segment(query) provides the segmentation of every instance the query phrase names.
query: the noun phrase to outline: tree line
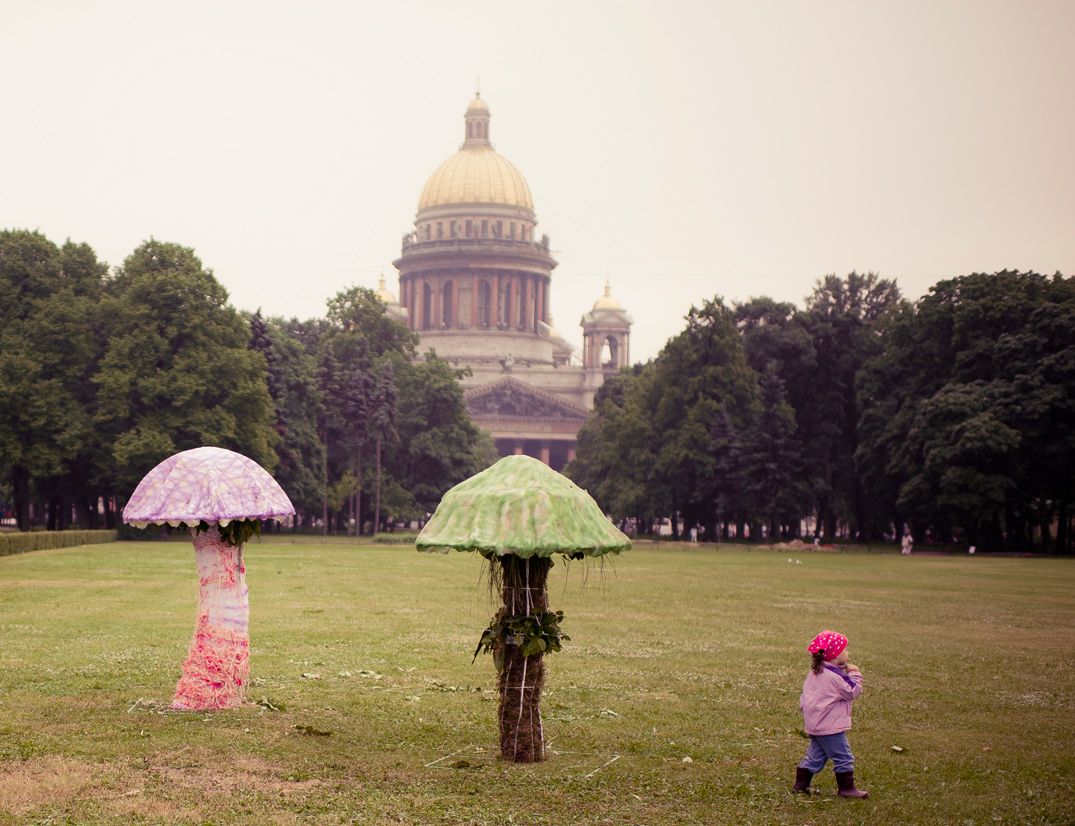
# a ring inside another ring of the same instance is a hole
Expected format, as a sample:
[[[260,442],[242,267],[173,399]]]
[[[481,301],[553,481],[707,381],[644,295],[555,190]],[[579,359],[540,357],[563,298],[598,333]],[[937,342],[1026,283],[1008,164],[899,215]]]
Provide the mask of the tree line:
[[[597,392],[594,413],[579,435],[577,458],[566,470],[618,522],[647,531],[657,520],[670,519],[674,534],[693,527],[711,541],[735,535],[775,540],[802,536],[804,523],[827,543],[842,534],[869,541],[911,530],[917,542],[959,540],[982,549],[1071,551],[1075,479],[1075,278],[1008,271],[942,280],[915,304],[902,298],[895,283],[871,273],[819,279],[804,308],[762,297],[728,307],[718,296],[689,311],[685,328],[650,362],[623,369]]]
[[[0,236],[0,503],[9,503],[20,530],[41,523],[50,529],[114,527],[126,498],[149,469],[174,452],[203,445],[223,446],[253,458],[274,474],[295,505],[299,525],[328,529],[383,525],[388,518],[416,519],[433,510],[445,490],[496,460],[492,439],[469,421],[457,372],[432,352],[416,359],[418,338],[385,314],[385,306],[370,289],[350,288],[331,300],[325,317],[303,321],[239,313],[227,303],[227,293],[189,247],[150,239],[111,273],[86,243],[55,245],[39,232],[4,230]]]
[[[915,304],[902,299],[895,283],[871,273],[820,278],[803,309],[764,297],[728,307],[718,296],[690,309],[683,328],[652,361],[623,369],[600,389],[567,474],[590,491],[612,519],[644,533],[662,518],[711,540],[732,536],[777,539],[801,536],[804,523],[827,543],[841,534],[871,540],[911,527],[917,542],[957,538],[984,549],[1071,551],[1075,468],[1075,279],[1006,271],[942,280]],[[373,292],[356,286],[333,297],[324,317],[299,321],[238,312],[227,303],[227,293],[189,248],[150,239],[110,273],[87,244],[54,244],[38,232],[0,230],[0,503],[10,503],[20,529],[114,526],[126,497],[149,468],[176,451],[207,444],[238,450],[273,472],[296,506],[301,526],[379,528],[390,518],[420,518],[434,509],[445,489],[496,461],[492,440],[467,417],[459,373],[432,352],[417,357],[418,338],[391,318]]]

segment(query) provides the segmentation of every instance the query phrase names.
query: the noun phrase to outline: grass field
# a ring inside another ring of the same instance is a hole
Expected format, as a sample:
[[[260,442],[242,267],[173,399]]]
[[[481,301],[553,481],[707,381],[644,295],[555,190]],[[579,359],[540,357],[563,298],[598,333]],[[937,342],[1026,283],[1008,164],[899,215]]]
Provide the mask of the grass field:
[[[637,547],[605,569],[558,563],[550,578],[550,605],[565,612],[566,652],[550,657],[543,707],[551,759],[537,765],[508,765],[496,758],[495,673],[488,655],[471,664],[471,654],[493,609],[478,557],[418,555],[412,547],[300,544],[275,536],[247,546],[247,578],[251,594],[251,699],[262,704],[218,713],[177,713],[167,709],[194,626],[197,586],[190,543],[120,543],[0,557],[0,824],[739,824],[1073,824],[1075,812],[1075,560],[716,549],[709,547]],[[831,769],[815,778],[821,793],[809,799],[788,792],[805,745],[797,699],[808,664],[805,646],[825,626],[847,633],[866,682],[850,734],[859,785],[871,792],[867,801],[837,799]]]

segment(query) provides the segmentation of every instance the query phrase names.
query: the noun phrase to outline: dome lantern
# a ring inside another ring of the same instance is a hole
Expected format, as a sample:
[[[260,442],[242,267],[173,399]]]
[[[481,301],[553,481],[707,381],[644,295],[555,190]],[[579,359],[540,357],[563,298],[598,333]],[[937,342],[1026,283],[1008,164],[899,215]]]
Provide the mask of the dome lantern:
[[[476,96],[469,105],[465,115],[465,134],[464,147],[481,146],[491,147],[489,139],[489,128],[490,112],[487,104],[480,96],[480,91],[476,91]]]

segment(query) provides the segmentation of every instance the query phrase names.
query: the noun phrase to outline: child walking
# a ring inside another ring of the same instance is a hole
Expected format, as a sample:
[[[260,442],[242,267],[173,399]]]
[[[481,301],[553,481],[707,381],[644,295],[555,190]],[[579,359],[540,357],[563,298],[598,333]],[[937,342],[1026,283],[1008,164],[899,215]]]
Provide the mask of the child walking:
[[[832,759],[840,797],[866,798],[868,793],[856,788],[853,773],[854,761],[845,732],[851,727],[852,700],[862,693],[862,676],[858,667],[848,662],[848,638],[834,631],[822,631],[811,643],[808,649],[812,656],[812,667],[805,680],[799,704],[804,716],[804,729],[811,739],[806,755],[798,766],[792,791],[809,794],[812,777],[823,769],[828,760]]]

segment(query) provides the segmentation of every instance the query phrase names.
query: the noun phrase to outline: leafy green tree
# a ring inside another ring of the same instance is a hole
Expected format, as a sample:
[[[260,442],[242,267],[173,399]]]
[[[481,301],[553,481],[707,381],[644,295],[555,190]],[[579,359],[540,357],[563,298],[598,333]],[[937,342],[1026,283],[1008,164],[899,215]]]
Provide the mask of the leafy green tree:
[[[1072,552],[1072,519],[1075,514],[1075,408],[1075,279],[1053,280],[1047,301],[1032,312],[1021,332],[1002,335],[997,341],[994,357],[998,365],[1004,365],[1003,386],[1005,400],[1000,409],[1010,426],[1018,429],[1021,441],[1013,473],[1017,484],[1006,506],[1005,523],[1010,534],[1017,533],[1024,521],[1029,541],[1032,522],[1036,522],[1046,549]],[[1054,519],[1057,527],[1055,545],[1050,544],[1050,532]]]
[[[108,343],[99,373],[92,378],[98,387],[98,407],[95,423],[105,442],[109,460],[98,472],[120,497],[126,496],[149,469],[175,451],[206,445],[224,447],[245,454],[271,471],[276,464],[273,404],[267,389],[265,358],[247,347],[250,331],[237,312],[227,304],[227,293],[189,248],[150,239],[133,252],[108,285],[101,306]]]
[[[29,530],[29,508],[33,497],[47,505],[47,526],[52,529],[66,529],[73,505],[81,527],[92,527],[96,519],[97,490],[90,485],[97,440],[91,425],[94,395],[90,379],[100,359],[102,345],[97,324],[98,304],[106,269],[89,246],[68,241],[59,249],[38,232],[6,231],[0,233],[0,366],[0,467],[9,469],[17,523],[20,529]]]
[[[370,431],[375,441],[376,467],[375,476],[376,483],[373,528],[374,535],[379,531],[381,523],[382,467],[383,448],[386,441],[399,439],[396,428],[398,421],[397,395],[391,360],[385,360],[376,378],[373,390]]]
[[[669,503],[661,501],[662,492],[656,486],[657,451],[658,443],[650,409],[655,394],[652,388],[656,369],[651,364],[623,368],[600,387],[595,395],[594,410],[577,435],[576,457],[565,469],[565,474],[590,493],[606,513],[623,526],[628,519],[633,519],[638,530],[643,533],[658,515],[668,512]]]
[[[770,365],[775,365],[776,371],[784,384],[787,400],[795,411],[808,409],[810,397],[821,379],[817,370],[817,353],[811,332],[806,322],[806,316],[791,303],[775,301],[767,297],[755,297],[745,303],[735,305],[734,319],[743,341],[744,350],[748,363],[759,375],[764,373]]]
[[[703,302],[702,309],[692,307],[686,318],[687,324],[684,331],[669,341],[656,360],[650,408],[658,446],[656,471],[659,485],[667,494],[674,535],[678,536],[677,515],[682,514],[688,523],[694,524],[704,519],[696,491],[705,472],[706,450],[711,439],[708,428],[717,409],[723,405],[734,427],[743,429],[750,420],[757,378],[747,362],[742,341],[734,322],[734,314],[719,297]]]
[[[808,492],[802,476],[802,463],[799,444],[795,437],[796,424],[793,410],[786,400],[784,386],[773,361],[760,378],[757,414],[748,430],[743,455],[743,484],[753,520],[765,522],[771,542],[782,538],[788,527],[795,536],[800,518],[809,506]],[[755,527],[750,534],[759,539],[761,532]]]
[[[917,305],[896,315],[883,333],[884,351],[866,365],[860,387],[861,408],[859,464],[881,469],[866,477],[877,496],[891,496],[896,487],[896,508],[921,531],[926,525],[945,533],[951,526],[965,529],[969,542],[988,549],[1007,544],[1026,547],[1037,527],[1047,550],[1070,548],[1070,509],[1075,497],[1070,469],[1075,463],[1075,280],[1006,270],[993,275],[975,274],[937,283]],[[1057,544],[1052,544],[1051,523],[1058,518]]]
[[[321,514],[325,491],[321,473],[324,462],[324,448],[318,429],[321,395],[317,380],[317,342],[322,324],[318,321],[302,322],[273,318],[262,320],[259,311],[251,319],[251,348],[265,356],[267,384],[275,412],[277,466],[274,473],[276,479],[288,495],[296,509],[296,523],[311,527],[316,516]]]
[[[320,380],[322,411],[320,426],[326,456],[325,485],[331,484],[349,471],[356,479],[352,498],[349,502],[350,511],[360,532],[363,520],[362,492],[366,489],[364,470],[377,437],[370,429],[371,416],[374,411],[377,377],[385,362],[393,359],[410,360],[414,355],[417,337],[386,314],[384,303],[369,288],[353,287],[337,294],[329,303],[326,325],[319,338]]]
[[[899,291],[894,281],[880,279],[874,272],[863,275],[853,272],[843,280],[832,274],[817,282],[801,320],[815,347],[815,372],[809,393],[795,401],[797,422],[804,441],[804,458],[813,477],[813,491],[818,510],[818,520],[828,540],[834,538],[837,519],[849,522],[867,538],[875,528],[854,460],[859,414],[856,380],[864,362],[881,352],[877,327],[899,303]]]
[[[386,449],[383,466],[386,486],[407,491],[411,498],[410,513],[388,510],[388,514],[403,517],[413,514],[419,518],[434,511],[444,493],[451,487],[494,463],[498,457],[492,437],[472,423],[467,413],[463,390],[456,372],[431,349],[422,360],[414,361],[397,356],[393,360],[393,374],[396,388],[398,418],[395,426],[399,439]]]
[[[1003,506],[1013,487],[1012,463],[1021,441],[1019,432],[1002,421],[1003,389],[980,380],[969,384],[949,384],[921,404],[908,439],[909,453],[920,458],[901,489],[899,505],[946,534],[954,522],[967,527],[972,536],[983,538],[983,526],[991,535],[989,544],[995,544],[999,538],[1000,526],[999,519]]]
[[[725,409],[721,406],[712,418],[708,430],[710,440],[706,448],[705,463],[695,495],[702,506],[706,538],[719,542],[721,537],[727,537],[725,517],[730,514],[746,514],[749,510],[749,503],[745,495],[745,465],[744,446]]]

